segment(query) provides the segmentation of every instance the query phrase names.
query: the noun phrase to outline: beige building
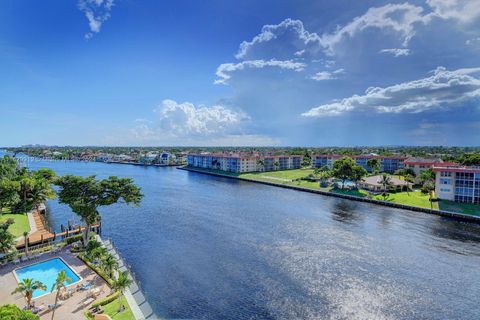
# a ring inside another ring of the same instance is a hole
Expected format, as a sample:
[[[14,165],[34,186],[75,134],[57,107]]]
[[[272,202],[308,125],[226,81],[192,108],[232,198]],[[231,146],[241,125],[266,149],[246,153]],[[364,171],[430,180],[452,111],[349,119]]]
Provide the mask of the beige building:
[[[382,179],[382,175],[374,175],[376,176],[365,177],[362,181],[358,183],[359,187],[366,190],[374,192],[384,192],[384,187],[380,182]],[[389,176],[391,184],[389,187],[389,191],[393,189],[397,191],[400,191],[406,187],[410,188],[411,184],[405,181],[393,176]]]

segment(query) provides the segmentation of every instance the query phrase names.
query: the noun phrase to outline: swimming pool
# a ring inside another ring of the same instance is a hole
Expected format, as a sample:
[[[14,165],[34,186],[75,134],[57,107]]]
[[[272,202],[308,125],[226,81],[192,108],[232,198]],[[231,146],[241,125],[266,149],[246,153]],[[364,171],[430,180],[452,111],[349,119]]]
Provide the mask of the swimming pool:
[[[41,290],[36,290],[33,294],[33,298],[36,298],[45,294],[50,293],[52,287],[56,280],[58,273],[63,270],[65,271],[67,275],[72,281],[71,283],[65,283],[65,285],[73,284],[81,280],[81,277],[76,274],[61,258],[55,258],[37,263],[26,267],[20,268],[15,270],[16,277],[19,282],[26,278],[28,278],[40,281],[47,286],[47,291]]]

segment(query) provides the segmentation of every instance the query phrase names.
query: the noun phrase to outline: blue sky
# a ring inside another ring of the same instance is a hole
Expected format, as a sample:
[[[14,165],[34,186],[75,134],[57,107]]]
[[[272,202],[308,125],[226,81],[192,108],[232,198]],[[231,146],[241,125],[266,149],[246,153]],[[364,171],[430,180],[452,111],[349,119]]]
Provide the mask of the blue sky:
[[[370,1],[153,1],[115,0],[39,1],[5,0],[0,3],[0,145],[11,146],[34,143],[54,145],[241,145],[339,146],[368,145],[480,145],[480,0]]]

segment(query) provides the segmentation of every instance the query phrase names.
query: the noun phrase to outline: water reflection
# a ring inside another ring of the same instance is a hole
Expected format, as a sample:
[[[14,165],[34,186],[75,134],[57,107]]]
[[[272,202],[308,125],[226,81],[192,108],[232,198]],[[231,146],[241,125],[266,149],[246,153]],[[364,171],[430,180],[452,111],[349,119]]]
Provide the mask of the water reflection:
[[[356,209],[358,205],[357,203],[349,200],[341,199],[335,199],[331,207],[332,218],[337,221],[349,223],[356,223],[360,222],[364,220],[364,215],[358,211]]]

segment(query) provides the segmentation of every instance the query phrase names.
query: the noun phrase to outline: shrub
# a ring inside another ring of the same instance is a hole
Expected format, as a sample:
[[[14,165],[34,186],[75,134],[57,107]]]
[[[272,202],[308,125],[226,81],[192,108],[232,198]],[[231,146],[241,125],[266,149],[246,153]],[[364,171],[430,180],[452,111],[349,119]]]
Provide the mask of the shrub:
[[[111,286],[113,285],[113,281],[99,266],[94,264],[87,259],[84,255],[85,254],[79,254],[78,257],[80,259],[89,267],[93,270],[101,277]]]
[[[80,240],[82,240],[82,235],[80,234],[78,235],[72,236],[67,238],[66,241],[67,244],[71,244]]]
[[[104,298],[98,300],[92,303],[91,307],[94,308],[99,306],[103,306],[112,302],[119,297],[120,293],[121,292],[117,291]]]
[[[12,304],[7,304],[0,307],[0,319],[5,320],[38,320],[39,318],[38,316],[31,313],[31,311],[25,311]]]

